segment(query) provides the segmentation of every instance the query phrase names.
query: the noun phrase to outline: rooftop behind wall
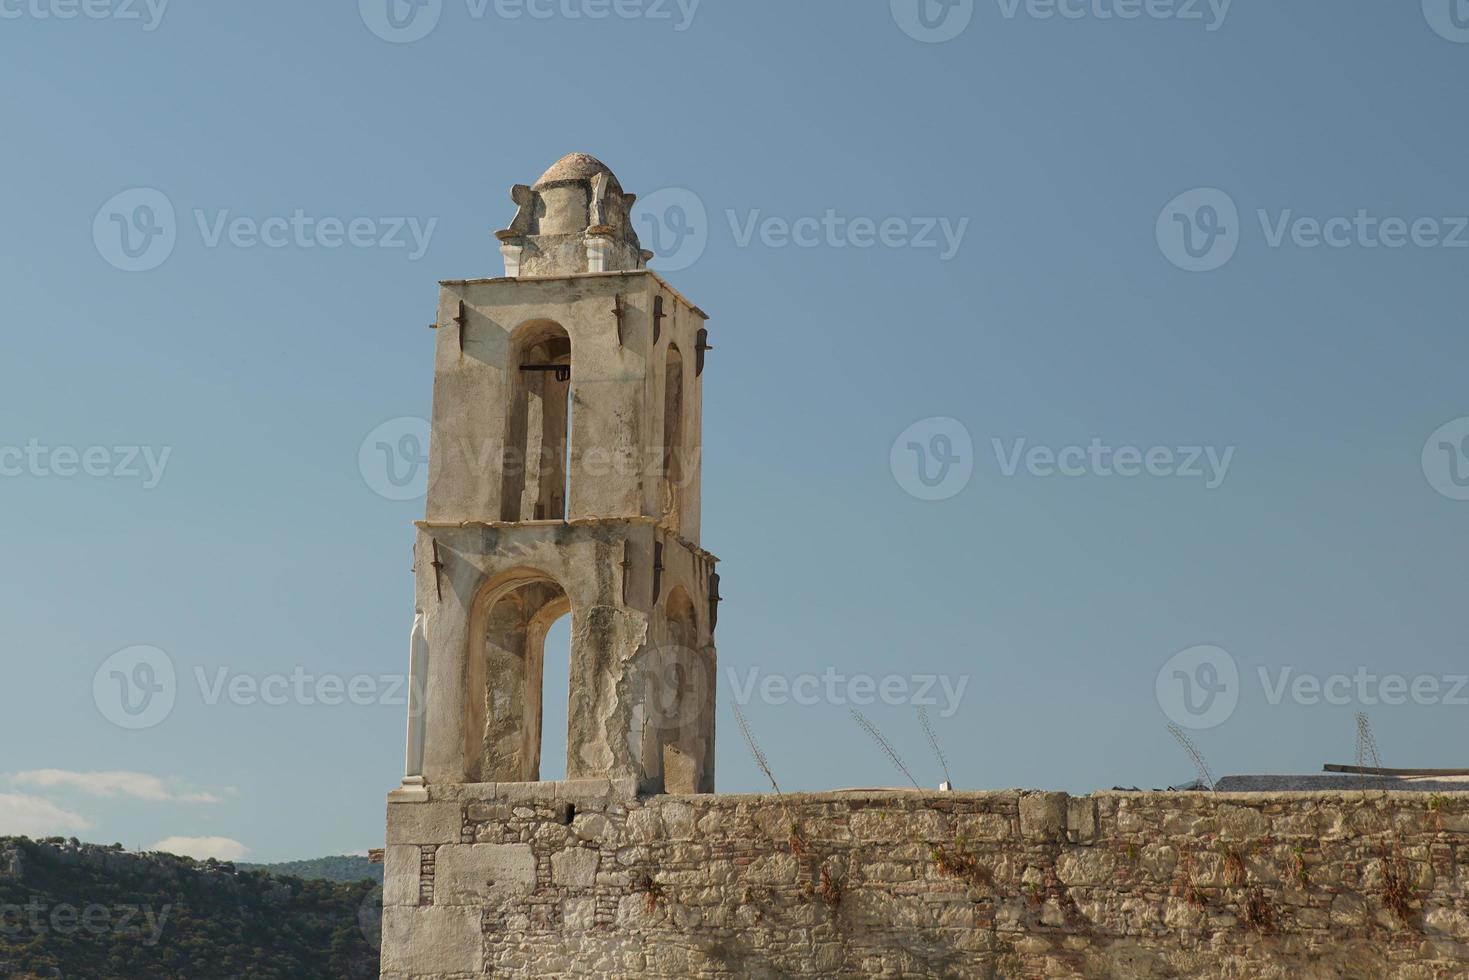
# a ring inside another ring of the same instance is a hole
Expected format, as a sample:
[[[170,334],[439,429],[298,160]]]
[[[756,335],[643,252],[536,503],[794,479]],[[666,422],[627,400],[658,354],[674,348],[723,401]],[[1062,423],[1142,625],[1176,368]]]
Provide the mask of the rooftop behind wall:
[[[1099,977],[1404,978],[1459,977],[1469,974],[1469,794],[1342,792],[1270,794],[1104,793],[1083,797],[1014,791],[982,793],[859,792],[770,796],[674,796],[637,799],[628,783],[592,782],[455,786],[424,804],[390,804],[383,977],[546,976],[611,977]]]

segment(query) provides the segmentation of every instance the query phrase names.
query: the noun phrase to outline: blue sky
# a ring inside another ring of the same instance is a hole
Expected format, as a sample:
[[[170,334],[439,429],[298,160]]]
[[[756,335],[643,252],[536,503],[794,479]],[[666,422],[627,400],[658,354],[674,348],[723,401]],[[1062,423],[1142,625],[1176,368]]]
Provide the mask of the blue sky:
[[[1469,247],[1464,102],[1469,83],[1469,10],[1415,3],[980,0],[918,14],[917,0],[442,2],[387,20],[385,2],[207,4],[0,0],[0,122],[7,137],[0,381],[0,616],[7,681],[0,690],[0,829],[273,860],[364,850],[381,842],[384,795],[401,777],[404,709],[393,701],[412,618],[410,543],[423,501],[386,499],[359,467],[359,448],[379,424],[429,411],[436,281],[499,272],[494,232],[514,213],[506,192],[574,149],[605,159],[682,250],[661,260],[671,281],[713,316],[705,394],[704,545],[722,557],[718,787],[725,793],[763,788],[733,720],[738,697],[785,790],[904,783],[851,718],[852,699],[879,726],[925,786],[940,781],[913,703],[924,698],[956,783],[964,788],[1162,786],[1194,777],[1165,724],[1189,727],[1215,773],[1310,770],[1354,759],[1354,712],[1370,715],[1386,766],[1460,766],[1469,760],[1463,597],[1469,497]],[[167,716],[146,721],[105,707],[114,675],[149,682],[141,647],[164,654],[177,679]]]

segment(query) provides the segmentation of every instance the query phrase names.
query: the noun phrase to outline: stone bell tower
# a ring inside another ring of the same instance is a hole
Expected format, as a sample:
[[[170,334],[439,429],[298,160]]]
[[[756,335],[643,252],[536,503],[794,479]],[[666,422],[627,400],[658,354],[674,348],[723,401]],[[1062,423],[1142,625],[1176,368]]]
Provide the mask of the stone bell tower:
[[[699,546],[702,382],[708,345],[704,313],[648,268],[630,217],[634,200],[604,163],[576,152],[555,163],[534,185],[513,187],[514,219],[498,236],[506,270],[502,277],[442,282],[436,327],[435,382],[426,520],[418,523],[412,696],[407,773],[396,803],[439,796],[439,789],[472,784],[536,783],[541,777],[542,697],[568,697],[568,779],[613,778],[647,793],[701,793],[714,791],[715,627],[719,598],[715,558]],[[568,654],[543,647],[548,628],[563,615],[571,616],[570,691],[543,691],[543,658]]]

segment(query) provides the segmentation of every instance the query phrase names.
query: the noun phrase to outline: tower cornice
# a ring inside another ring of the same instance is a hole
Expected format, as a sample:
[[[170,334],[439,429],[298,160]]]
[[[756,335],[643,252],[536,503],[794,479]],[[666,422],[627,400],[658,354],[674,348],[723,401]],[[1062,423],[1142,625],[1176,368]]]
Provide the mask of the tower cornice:
[[[546,276],[490,277],[463,279],[441,280],[439,286],[449,288],[485,284],[512,283],[544,283],[599,279],[650,277],[691,311],[707,322],[711,317],[653,269],[634,270],[571,274]]]

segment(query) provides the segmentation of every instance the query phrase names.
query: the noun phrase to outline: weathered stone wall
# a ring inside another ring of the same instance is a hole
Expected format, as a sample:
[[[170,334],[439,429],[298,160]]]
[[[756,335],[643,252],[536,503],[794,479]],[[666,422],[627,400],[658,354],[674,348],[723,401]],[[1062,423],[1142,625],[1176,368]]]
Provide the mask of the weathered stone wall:
[[[1051,793],[944,793],[862,792],[820,795],[633,797],[630,783],[590,782],[432,787],[430,802],[390,804],[383,977],[437,977],[966,977],[1457,978],[1469,975],[1469,794],[1350,792],[1299,794],[1104,793],[1078,799]]]

